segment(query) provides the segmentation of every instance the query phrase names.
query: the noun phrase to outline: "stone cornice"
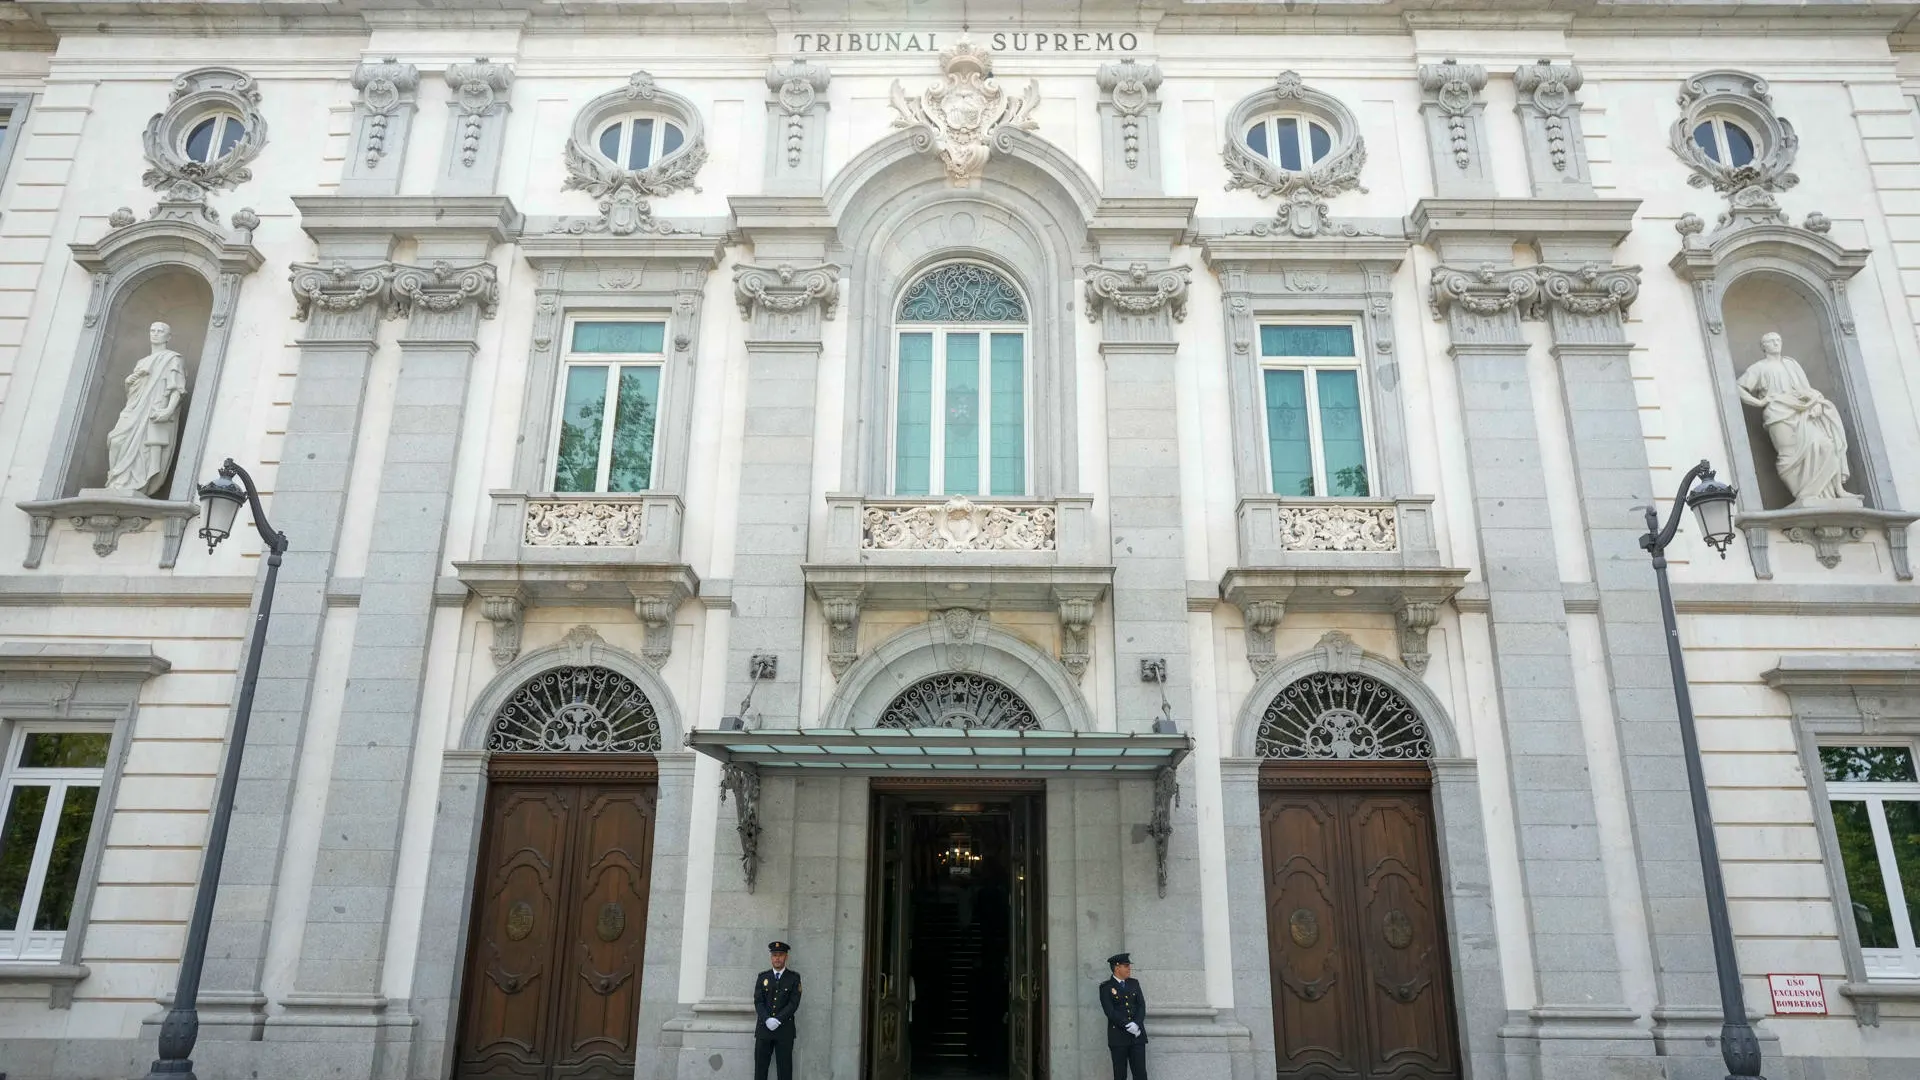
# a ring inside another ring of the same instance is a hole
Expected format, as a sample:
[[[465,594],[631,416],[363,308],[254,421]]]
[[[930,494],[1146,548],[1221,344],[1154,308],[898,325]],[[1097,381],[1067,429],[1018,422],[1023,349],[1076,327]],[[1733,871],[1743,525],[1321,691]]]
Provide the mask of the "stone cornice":
[[[44,672],[149,678],[171,670],[170,662],[154,653],[150,644],[73,644],[57,643],[33,644],[0,642],[0,672],[17,674]]]
[[[414,238],[448,239],[471,238],[489,248],[517,236],[523,228],[523,217],[506,196],[326,196],[294,196],[293,201],[300,214],[302,228],[317,242],[382,234]]]
[[[1907,650],[1889,653],[1845,654],[1789,654],[1780,656],[1775,666],[1761,674],[1761,680],[1774,689],[1788,692],[1812,690],[1827,691],[1849,691],[1856,686],[1920,690],[1920,651]]]
[[[520,255],[536,268],[582,261],[608,266],[656,263],[690,264],[709,270],[717,266],[724,255],[725,240],[713,230],[721,223],[695,218],[701,226],[700,230],[648,236],[643,241],[601,234],[529,233],[518,240]]]
[[[1260,235],[1242,231],[1228,231],[1224,222],[1209,221],[1197,239],[1206,263],[1215,268],[1231,263],[1320,264],[1336,263],[1353,264],[1379,263],[1391,268],[1402,263],[1412,243],[1403,236],[1339,236],[1304,239],[1282,232]]]
[[[1641,203],[1639,199],[1453,199],[1421,198],[1407,218],[1407,231],[1413,242],[1432,247],[1441,238],[1499,238],[1521,243],[1585,240],[1617,245],[1632,232],[1634,216]]]

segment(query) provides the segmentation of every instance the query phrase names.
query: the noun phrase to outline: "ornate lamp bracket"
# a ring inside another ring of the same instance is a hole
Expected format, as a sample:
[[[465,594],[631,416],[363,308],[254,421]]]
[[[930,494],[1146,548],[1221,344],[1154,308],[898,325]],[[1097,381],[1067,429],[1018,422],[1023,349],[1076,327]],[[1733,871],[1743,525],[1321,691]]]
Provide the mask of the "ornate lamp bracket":
[[[754,892],[759,858],[758,846],[761,830],[758,819],[759,812],[760,780],[757,766],[728,763],[722,765],[720,793],[721,803],[725,802],[730,792],[734,798],[737,821],[736,826],[741,848],[740,859],[746,890],[750,894]]]
[[[1156,771],[1154,777],[1154,811],[1146,832],[1154,839],[1155,849],[1158,896],[1165,898],[1167,890],[1167,867],[1168,845],[1173,832],[1171,817],[1172,807],[1179,805],[1181,792],[1177,777],[1177,770],[1186,753],[1182,752]]]

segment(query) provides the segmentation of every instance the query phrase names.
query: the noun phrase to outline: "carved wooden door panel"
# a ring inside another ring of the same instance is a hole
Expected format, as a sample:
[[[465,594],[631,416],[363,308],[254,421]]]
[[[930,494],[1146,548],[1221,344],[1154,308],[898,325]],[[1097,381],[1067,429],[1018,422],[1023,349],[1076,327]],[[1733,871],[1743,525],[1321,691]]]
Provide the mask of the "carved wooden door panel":
[[[1364,1080],[1450,1080],[1458,1076],[1447,951],[1428,793],[1420,790],[1355,791],[1357,776],[1323,786],[1325,775],[1262,791],[1262,828],[1278,1077],[1303,1079],[1347,1077]]]
[[[648,902],[656,788],[651,784],[606,785],[560,782],[520,783],[495,780],[490,788],[463,995],[455,1074],[463,1080],[629,1080],[633,1074]]]
[[[911,963],[911,929],[908,925],[910,877],[907,861],[909,853],[909,814],[904,800],[883,797],[875,802],[873,842],[878,856],[873,862],[871,902],[875,907],[869,925],[876,928],[875,939],[869,949],[867,1039],[871,1080],[906,1080],[910,1061],[908,1018]]]

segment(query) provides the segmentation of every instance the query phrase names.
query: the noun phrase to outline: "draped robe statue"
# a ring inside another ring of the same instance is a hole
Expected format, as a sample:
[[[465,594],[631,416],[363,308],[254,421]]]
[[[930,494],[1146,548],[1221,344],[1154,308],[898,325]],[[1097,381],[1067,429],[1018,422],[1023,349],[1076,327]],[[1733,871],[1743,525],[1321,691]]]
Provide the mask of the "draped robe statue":
[[[154,322],[150,328],[152,352],[138,361],[125,381],[128,400],[108,436],[107,489],[156,495],[167,474],[178,442],[179,415],[186,396],[187,386],[181,354],[167,347],[172,329],[166,322]]]
[[[1737,380],[1741,401],[1762,411],[1762,420],[1776,452],[1775,470],[1794,496],[1794,505],[1842,502],[1858,505],[1862,498],[1842,488],[1849,475],[1848,444],[1839,410],[1824,394],[1812,387],[1802,367],[1792,357],[1783,355],[1780,335],[1770,332],[1761,337],[1762,356]]]

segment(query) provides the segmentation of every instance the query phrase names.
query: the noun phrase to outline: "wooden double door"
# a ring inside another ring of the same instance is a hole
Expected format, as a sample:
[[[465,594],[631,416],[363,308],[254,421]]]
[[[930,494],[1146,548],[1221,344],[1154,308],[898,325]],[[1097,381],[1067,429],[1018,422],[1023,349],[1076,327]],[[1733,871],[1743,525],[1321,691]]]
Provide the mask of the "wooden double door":
[[[1448,952],[1427,765],[1341,763],[1267,766],[1261,777],[1262,838],[1278,1077],[1305,1080],[1451,1080],[1459,1076]]]
[[[492,761],[466,964],[455,1077],[529,1080],[631,1080],[634,1069],[655,821],[657,773],[648,755],[497,755]]]

